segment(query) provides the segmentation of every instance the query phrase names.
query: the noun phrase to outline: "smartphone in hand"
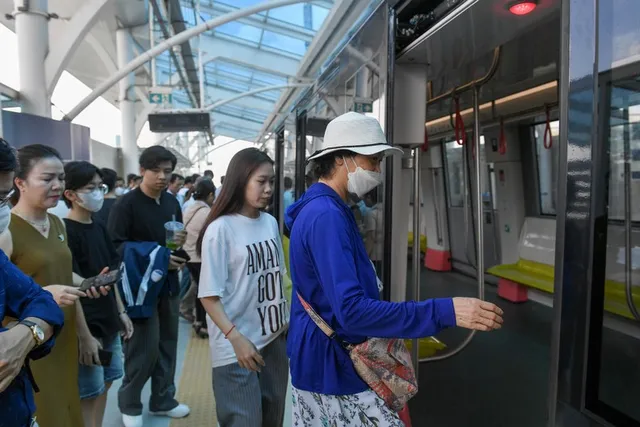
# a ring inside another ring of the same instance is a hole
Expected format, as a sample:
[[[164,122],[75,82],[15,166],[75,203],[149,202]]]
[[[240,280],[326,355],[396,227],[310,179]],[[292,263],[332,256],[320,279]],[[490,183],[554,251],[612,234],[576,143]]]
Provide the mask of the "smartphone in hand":
[[[85,279],[82,283],[79,289],[84,292],[93,287],[109,286],[113,286],[120,280],[121,276],[120,270],[114,270],[105,274],[96,276],[89,278]]]

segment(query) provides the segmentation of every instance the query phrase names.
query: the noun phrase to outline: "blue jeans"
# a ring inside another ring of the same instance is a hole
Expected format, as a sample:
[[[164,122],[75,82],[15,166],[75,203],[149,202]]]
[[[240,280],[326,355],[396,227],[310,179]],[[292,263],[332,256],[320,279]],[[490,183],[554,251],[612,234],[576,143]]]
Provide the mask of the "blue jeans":
[[[181,273],[180,288],[180,292],[179,294],[181,300],[185,295],[189,289],[191,284],[191,278],[190,273],[187,267],[186,266],[182,269]]]
[[[114,381],[122,377],[124,373],[123,366],[123,354],[120,336],[116,335],[117,336],[99,340],[105,350],[113,353],[110,366],[93,366],[79,365],[79,371],[78,380],[80,396],[81,400],[94,398],[102,394],[106,391],[106,384]]]

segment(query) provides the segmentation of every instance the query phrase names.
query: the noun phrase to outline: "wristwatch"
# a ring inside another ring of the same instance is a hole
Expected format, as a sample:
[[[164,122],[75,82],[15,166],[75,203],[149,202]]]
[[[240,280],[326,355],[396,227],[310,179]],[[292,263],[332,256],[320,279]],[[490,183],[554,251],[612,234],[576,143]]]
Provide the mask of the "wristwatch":
[[[37,347],[44,343],[45,339],[44,341],[45,336],[43,331],[40,326],[39,326],[35,323],[28,320],[24,320],[18,323],[22,324],[28,327],[31,331]]]

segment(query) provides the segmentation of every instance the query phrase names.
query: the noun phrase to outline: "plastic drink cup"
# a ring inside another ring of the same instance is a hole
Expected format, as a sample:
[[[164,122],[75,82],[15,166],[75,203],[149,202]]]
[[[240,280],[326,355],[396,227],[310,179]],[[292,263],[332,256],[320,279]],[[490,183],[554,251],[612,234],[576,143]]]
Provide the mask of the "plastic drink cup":
[[[164,224],[165,229],[165,233],[166,247],[173,251],[180,249],[181,246],[177,244],[175,240],[175,236],[176,232],[183,231],[185,225],[177,221],[170,221]]]

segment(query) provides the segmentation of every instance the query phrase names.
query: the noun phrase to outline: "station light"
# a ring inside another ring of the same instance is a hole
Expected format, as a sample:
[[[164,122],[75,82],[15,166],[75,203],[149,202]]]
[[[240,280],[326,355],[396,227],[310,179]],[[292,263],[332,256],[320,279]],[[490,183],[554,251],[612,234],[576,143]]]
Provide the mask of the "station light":
[[[515,15],[520,16],[526,15],[532,12],[537,6],[537,0],[519,0],[521,1],[516,1],[509,4],[508,8],[511,13]]]

